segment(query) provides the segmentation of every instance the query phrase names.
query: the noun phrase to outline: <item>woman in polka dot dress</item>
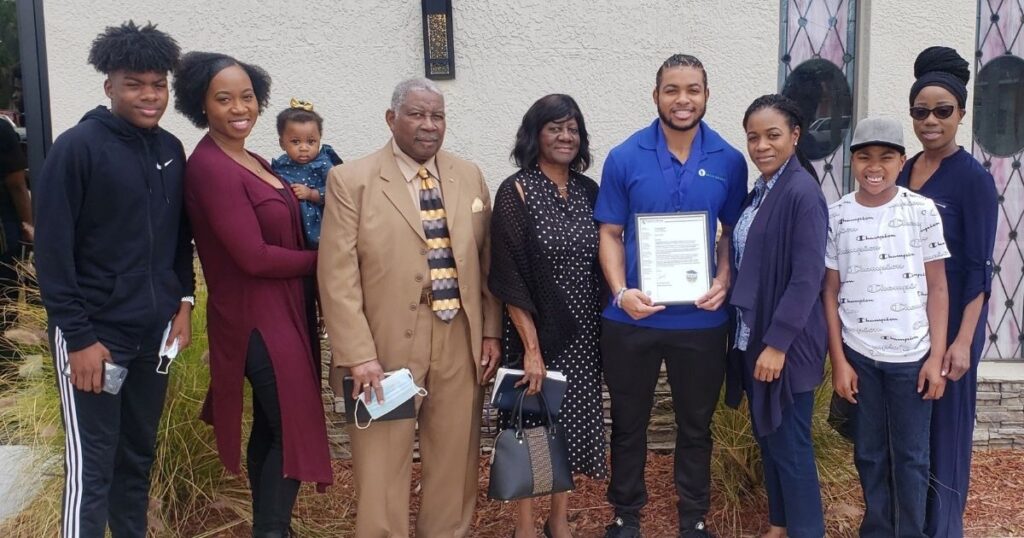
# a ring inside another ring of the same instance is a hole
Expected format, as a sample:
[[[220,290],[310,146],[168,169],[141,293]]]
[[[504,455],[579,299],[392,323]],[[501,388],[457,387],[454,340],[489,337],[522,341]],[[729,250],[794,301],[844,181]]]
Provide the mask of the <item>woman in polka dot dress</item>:
[[[495,198],[492,220],[492,261],[488,284],[492,293],[506,303],[503,342],[505,366],[523,368],[526,373],[522,382],[529,395],[539,392],[547,369],[563,372],[569,385],[557,420],[564,427],[573,472],[597,479],[605,478],[605,438],[601,398],[600,311],[605,295],[598,263],[598,230],[592,214],[599,186],[581,173],[590,165],[589,141],[582,114],[572,97],[556,94],[541,98],[528,110],[519,129],[512,157],[521,169],[503,182]],[[544,536],[561,538],[572,536],[567,521],[568,493],[552,495],[551,512],[544,526]],[[534,538],[536,534],[532,500],[519,501],[519,515],[514,538]],[[503,428],[510,424],[510,413],[498,416]],[[541,423],[539,417],[529,417],[530,426]]]

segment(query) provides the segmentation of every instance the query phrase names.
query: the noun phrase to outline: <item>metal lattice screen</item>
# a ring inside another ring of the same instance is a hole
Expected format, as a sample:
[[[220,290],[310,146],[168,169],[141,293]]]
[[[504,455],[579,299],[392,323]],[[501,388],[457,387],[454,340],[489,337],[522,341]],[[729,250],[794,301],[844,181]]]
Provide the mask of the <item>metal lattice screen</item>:
[[[1024,213],[1024,180],[1021,169],[1024,135],[1021,131],[1024,120],[1024,80],[1019,75],[1024,69],[1024,34],[1024,0],[979,0],[975,70],[974,136],[973,154],[994,176],[999,197],[999,215],[994,255],[994,273],[987,325],[988,341],[983,357],[989,360],[1024,358],[1022,326],[1024,299],[1024,256],[1020,243],[1019,232]]]
[[[855,120],[852,116],[853,90],[855,86],[856,16],[857,0],[781,0],[781,24],[779,86],[781,92],[795,99],[804,111],[807,127],[801,138],[800,146],[812,161],[818,174],[824,195],[830,204],[850,190],[849,173],[849,142]]]

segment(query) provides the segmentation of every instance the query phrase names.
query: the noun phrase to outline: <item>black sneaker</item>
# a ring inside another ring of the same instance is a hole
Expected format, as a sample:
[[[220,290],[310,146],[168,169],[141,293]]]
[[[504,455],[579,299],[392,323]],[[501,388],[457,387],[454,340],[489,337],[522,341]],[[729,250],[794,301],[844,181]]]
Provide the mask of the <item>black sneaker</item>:
[[[707,530],[705,522],[701,519],[690,524],[684,528],[681,528],[679,534],[679,538],[714,538],[714,535]]]
[[[616,517],[606,528],[605,538],[643,538],[638,521]]]

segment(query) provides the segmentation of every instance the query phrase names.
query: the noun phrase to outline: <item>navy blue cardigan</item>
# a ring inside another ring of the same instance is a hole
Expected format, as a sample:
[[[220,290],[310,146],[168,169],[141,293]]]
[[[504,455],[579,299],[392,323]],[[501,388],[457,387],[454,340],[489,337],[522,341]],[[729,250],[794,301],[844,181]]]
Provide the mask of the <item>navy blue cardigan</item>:
[[[731,349],[727,379],[726,402],[735,408],[741,401],[741,389],[748,394],[755,434],[762,436],[775,432],[781,422],[783,411],[793,402],[793,395],[815,389],[822,381],[827,344],[827,329],[821,300],[828,222],[828,208],[817,181],[794,158],[764,200],[749,230],[741,269],[735,270],[729,304],[738,309],[752,332],[746,352]],[[779,379],[770,383],[755,381],[752,375],[757,358],[768,344],[786,353],[786,359]],[[753,191],[743,206],[751,204]]]

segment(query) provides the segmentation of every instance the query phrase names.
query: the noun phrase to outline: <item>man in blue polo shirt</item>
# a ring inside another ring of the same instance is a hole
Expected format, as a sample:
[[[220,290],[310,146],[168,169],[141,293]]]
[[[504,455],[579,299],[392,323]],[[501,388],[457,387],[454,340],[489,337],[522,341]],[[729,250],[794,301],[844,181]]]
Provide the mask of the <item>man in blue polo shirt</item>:
[[[606,160],[594,217],[600,222],[600,262],[615,301],[604,311],[601,342],[604,372],[611,399],[612,428],[611,451],[611,479],[607,498],[615,509],[615,520],[607,528],[606,538],[640,537],[639,515],[647,500],[644,478],[648,426],[656,382],[664,359],[672,395],[677,428],[674,469],[680,536],[710,536],[703,521],[710,504],[711,423],[726,369],[728,311],[722,308],[730,282],[730,230],[738,218],[747,192],[747,170],[745,158],[702,121],[709,96],[705,68],[695,56],[674,54],[658,69],[653,97],[660,117],[612,150]],[[693,305],[656,305],[638,286],[636,214],[706,211],[708,215],[708,242],[713,278],[710,290]],[[715,246],[717,222],[722,222],[721,238]]]

